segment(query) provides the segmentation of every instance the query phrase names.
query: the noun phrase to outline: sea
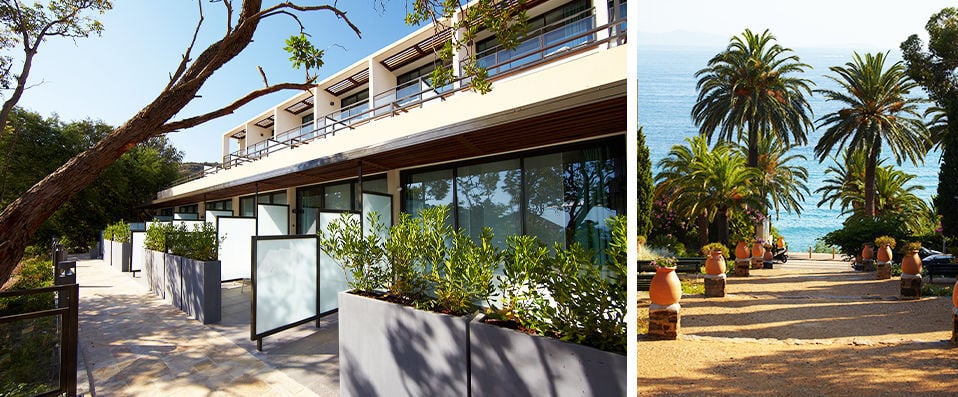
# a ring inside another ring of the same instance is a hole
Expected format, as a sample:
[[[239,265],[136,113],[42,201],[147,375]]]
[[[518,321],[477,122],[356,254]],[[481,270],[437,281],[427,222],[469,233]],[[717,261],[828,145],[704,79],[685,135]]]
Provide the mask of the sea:
[[[684,139],[699,134],[690,115],[697,97],[695,72],[706,66],[709,59],[725,47],[669,47],[640,45],[637,49],[638,123],[643,128],[653,165],[653,176],[657,171],[657,164],[668,152],[673,145],[684,144]],[[813,149],[823,132],[824,128],[809,132],[807,145],[796,149],[795,154],[804,155],[807,159],[802,165],[808,170],[809,178],[807,184],[810,193],[806,195],[801,213],[770,214],[772,224],[784,237],[791,251],[807,251],[826,233],[840,228],[844,219],[840,207],[816,206],[823,196],[813,192],[823,186],[825,168],[835,163],[830,159],[820,162],[815,159]],[[826,77],[831,66],[843,65],[852,59],[853,49],[827,48],[794,48],[793,53],[812,68],[806,71],[803,77],[817,84],[812,88],[837,90],[839,85]],[[885,163],[894,165],[905,172],[916,175],[912,183],[924,188],[915,193],[927,201],[937,193],[940,152],[932,151],[916,166],[907,161],[899,166],[886,148],[883,152]],[[820,94],[814,93],[808,101],[814,114],[813,121],[839,108],[839,104],[827,102]],[[888,54],[892,61],[901,60],[900,50],[894,49]],[[923,90],[912,93],[921,97],[926,96]]]

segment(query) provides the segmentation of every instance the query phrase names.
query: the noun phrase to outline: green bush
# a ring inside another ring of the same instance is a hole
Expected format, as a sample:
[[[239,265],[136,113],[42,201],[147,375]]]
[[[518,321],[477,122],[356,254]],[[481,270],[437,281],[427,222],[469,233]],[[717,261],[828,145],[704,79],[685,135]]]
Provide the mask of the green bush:
[[[105,228],[104,235],[105,238],[116,242],[126,243],[131,241],[132,232],[130,230],[129,225],[122,220],[109,225]]]
[[[873,243],[875,236],[889,236],[898,241],[904,241],[909,240],[909,232],[904,221],[897,216],[892,215],[873,218],[857,216],[850,216],[843,224],[843,228],[828,233],[821,239],[824,243],[838,248],[840,253],[847,256],[853,257],[860,253],[863,245],[867,243]]]
[[[169,223],[151,223],[147,229],[144,242],[144,246],[148,249],[160,252],[166,252],[167,250],[166,236],[174,232],[173,225]]]
[[[22,261],[12,276],[16,280],[9,290],[26,290],[46,287],[54,285],[52,260],[50,258],[34,257]],[[0,298],[0,315],[4,315],[51,309],[53,308],[53,294],[38,294],[5,298]]]
[[[148,249],[184,257],[200,261],[213,261],[218,260],[218,249],[223,240],[217,238],[217,232],[215,226],[209,222],[194,225],[191,230],[183,223],[176,225],[165,223],[152,223],[147,230],[143,245]]]
[[[492,245],[493,234],[490,228],[483,229],[478,243],[459,229],[452,234],[452,245],[448,247],[445,260],[432,266],[428,279],[433,283],[437,311],[460,315],[475,311],[483,302],[487,303],[494,292],[492,280],[502,256],[501,251]]]
[[[420,218],[414,218],[406,213],[402,213],[398,222],[389,229],[389,236],[384,242],[384,249],[386,258],[387,270],[386,288],[392,295],[408,297],[415,301],[421,300],[427,292],[428,282],[425,277],[426,272],[424,268],[420,249],[423,238],[423,229]]]
[[[385,252],[378,232],[364,237],[360,220],[348,213],[342,213],[340,217],[329,224],[326,231],[318,230],[321,249],[340,264],[346,274],[347,284],[352,289],[367,292],[371,292],[381,288],[385,279],[384,267],[380,265],[385,257]],[[381,231],[382,227],[377,214],[370,214],[368,219],[373,228]]]

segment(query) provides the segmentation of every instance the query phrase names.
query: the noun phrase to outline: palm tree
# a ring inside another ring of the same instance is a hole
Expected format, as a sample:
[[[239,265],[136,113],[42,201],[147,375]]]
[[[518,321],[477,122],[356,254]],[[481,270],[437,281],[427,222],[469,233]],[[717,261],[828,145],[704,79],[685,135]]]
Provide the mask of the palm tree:
[[[806,184],[808,179],[808,172],[806,168],[793,163],[807,161],[806,156],[799,154],[789,154],[790,151],[800,145],[796,143],[788,144],[782,144],[773,136],[759,138],[757,145],[759,155],[757,169],[760,175],[757,185],[759,192],[775,210],[776,219],[781,211],[794,212],[799,215],[803,209],[801,204],[805,199],[805,195],[809,194],[809,190]],[[735,145],[744,158],[747,154],[748,148],[741,145]]]
[[[837,201],[841,204],[842,215],[864,216],[865,201],[864,186],[864,179],[866,160],[865,152],[846,152],[842,161],[833,158],[835,164],[826,168],[825,173],[834,176],[825,180],[825,184],[814,192],[823,194],[823,199],[817,204],[820,206],[827,203],[831,209]],[[879,159],[875,177],[876,194],[874,206],[877,212],[888,214],[921,214],[929,211],[928,204],[916,195],[916,191],[924,190],[924,186],[918,185],[906,186],[917,176],[895,169],[890,165],[882,166],[883,159]]]
[[[688,146],[675,145],[667,156],[658,162],[661,171],[657,176],[659,192],[672,191],[671,206],[681,215],[697,218],[700,223],[700,242],[708,240],[708,222],[715,222],[718,228],[717,240],[727,243],[730,211],[737,208],[744,208],[748,205],[758,205],[763,204],[762,196],[753,182],[761,178],[753,167],[746,167],[744,158],[727,145],[718,144],[710,152],[706,141],[702,135],[686,139]]]
[[[907,76],[902,62],[897,62],[886,70],[885,65],[886,54],[865,54],[863,59],[856,51],[853,61],[843,66],[834,66],[829,69],[839,76],[826,76],[840,85],[844,92],[829,90],[815,90],[824,95],[827,100],[841,102],[844,107],[819,119],[819,127],[828,127],[814,149],[819,160],[823,161],[833,149],[863,152],[865,156],[864,180],[864,215],[875,216],[876,172],[883,143],[888,145],[899,165],[905,157],[917,165],[932,144],[928,132],[916,105],[924,101],[907,95],[919,85]]]
[[[716,55],[708,62],[708,66],[696,72],[698,97],[691,114],[695,123],[710,142],[718,129],[718,140],[728,142],[745,141],[748,148],[747,164],[751,167],[757,167],[759,154],[758,145],[760,137],[772,135],[788,146],[793,138],[796,144],[806,144],[806,132],[814,126],[811,120],[812,111],[806,99],[806,95],[811,95],[810,87],[813,83],[809,80],[790,76],[804,72],[810,66],[801,62],[798,56],[790,54],[791,50],[775,43],[775,37],[767,30],[757,36],[747,29],[741,36],[733,37],[726,50]]]

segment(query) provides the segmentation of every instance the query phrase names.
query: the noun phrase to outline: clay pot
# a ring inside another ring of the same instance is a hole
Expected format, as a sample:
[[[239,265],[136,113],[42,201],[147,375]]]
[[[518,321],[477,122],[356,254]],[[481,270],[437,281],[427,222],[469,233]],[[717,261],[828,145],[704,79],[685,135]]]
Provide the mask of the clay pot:
[[[739,241],[736,246],[735,255],[737,259],[746,259],[750,258],[750,254],[747,246],[745,242]]]
[[[680,300],[682,295],[681,285],[674,268],[661,267],[656,269],[656,273],[653,277],[650,284],[649,291],[650,298],[653,303],[664,306],[672,305]]]
[[[877,257],[878,261],[884,262],[891,261],[893,254],[891,247],[887,244],[883,244],[882,247],[877,250]]]
[[[774,258],[772,251],[770,249],[766,249],[765,254],[764,252],[763,260],[766,262],[771,262]]]
[[[862,259],[873,259],[874,255],[873,250],[871,246],[867,244],[866,243],[863,247],[861,254]]]
[[[721,250],[710,250],[710,255],[707,259],[705,265],[706,269],[706,273],[712,275],[716,275],[725,273],[726,269],[726,262]]]
[[[784,237],[780,236],[777,240],[776,244],[778,249],[781,249],[785,247],[785,242]]]
[[[908,251],[902,259],[901,264],[901,269],[903,274],[907,274],[916,275],[920,274],[922,269],[921,259],[918,255],[918,251]]]
[[[953,288],[953,304],[956,309],[958,309],[958,282],[957,280]]]
[[[752,257],[764,257],[765,249],[763,245],[760,243],[757,242],[753,243],[751,251]]]

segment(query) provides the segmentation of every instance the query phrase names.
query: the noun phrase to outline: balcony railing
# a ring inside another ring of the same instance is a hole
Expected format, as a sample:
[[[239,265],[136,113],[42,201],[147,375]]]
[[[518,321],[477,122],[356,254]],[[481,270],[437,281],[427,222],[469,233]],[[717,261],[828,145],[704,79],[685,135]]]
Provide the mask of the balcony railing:
[[[361,102],[317,118],[311,122],[281,133],[267,140],[224,156],[222,169],[229,168],[267,156],[278,151],[297,147],[380,118],[392,117],[437,100],[443,100],[447,97],[469,88],[469,78],[460,79],[442,87],[433,87],[427,75],[373,96],[371,109],[369,101]],[[538,36],[532,36],[516,49],[508,51],[494,48],[484,52],[479,59],[490,72],[490,77],[495,78],[508,72],[519,71],[546,63],[559,56],[603,44],[612,47],[626,43],[626,18],[621,18],[603,26],[595,27],[593,11],[590,9],[535,31]],[[200,178],[206,174],[218,172],[219,168],[186,180],[176,181],[174,185]],[[607,37],[596,39],[599,32],[605,32]]]

